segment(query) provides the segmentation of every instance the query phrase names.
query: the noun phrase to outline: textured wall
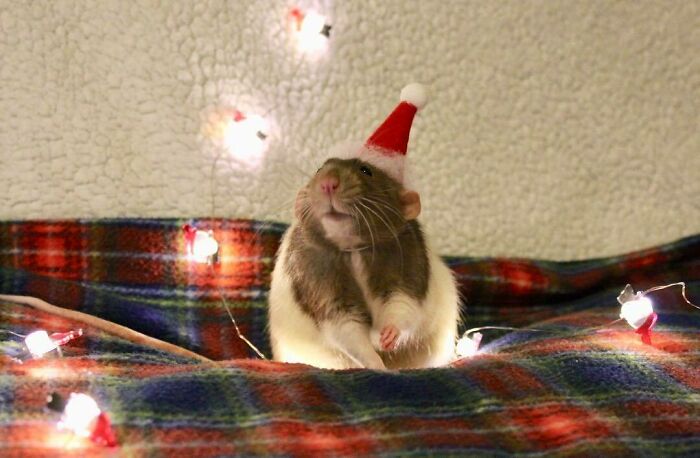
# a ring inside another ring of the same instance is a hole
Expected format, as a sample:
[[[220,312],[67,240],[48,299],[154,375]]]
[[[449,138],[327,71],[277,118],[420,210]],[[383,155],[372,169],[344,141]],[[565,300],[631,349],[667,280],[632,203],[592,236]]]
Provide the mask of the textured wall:
[[[312,3],[334,24],[328,52],[314,61],[298,54],[284,29],[288,2],[242,1],[89,2],[0,0],[0,179],[3,191],[0,218],[151,216],[230,216],[289,220],[288,202],[308,171],[314,172],[332,144],[349,139],[364,139],[392,108],[404,83],[416,80],[427,84],[433,98],[414,125],[410,149],[414,179],[423,196],[425,221],[441,252],[454,254],[531,256],[563,259],[605,255],[636,249],[700,231],[700,143],[698,107],[700,96],[700,1],[522,1],[362,0]],[[212,163],[223,147],[211,130],[212,115],[228,108],[268,113],[271,126],[267,154],[258,165],[244,164],[224,153],[211,180]],[[211,189],[217,194],[212,212]]]

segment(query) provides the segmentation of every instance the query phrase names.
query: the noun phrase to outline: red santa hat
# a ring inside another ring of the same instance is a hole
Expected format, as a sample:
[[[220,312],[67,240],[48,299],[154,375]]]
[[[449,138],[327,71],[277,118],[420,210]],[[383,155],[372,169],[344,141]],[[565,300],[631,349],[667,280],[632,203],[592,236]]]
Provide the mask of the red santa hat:
[[[399,182],[403,182],[405,162],[410,131],[415,114],[425,105],[427,99],[424,87],[417,83],[412,83],[403,88],[400,95],[400,102],[393,111],[368,139],[358,155],[359,159],[367,162],[381,169]]]

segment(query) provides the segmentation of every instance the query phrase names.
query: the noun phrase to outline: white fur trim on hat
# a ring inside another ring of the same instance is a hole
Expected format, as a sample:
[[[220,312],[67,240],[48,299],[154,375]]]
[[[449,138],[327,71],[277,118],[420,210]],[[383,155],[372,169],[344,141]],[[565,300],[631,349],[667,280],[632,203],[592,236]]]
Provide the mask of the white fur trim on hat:
[[[400,94],[400,101],[404,101],[409,103],[419,109],[423,108],[427,102],[427,95],[424,86],[418,83],[411,83],[403,88]]]
[[[404,180],[404,172],[406,159],[405,155],[380,149],[363,147],[359,151],[357,154],[358,159],[366,162],[382,170],[401,184]]]

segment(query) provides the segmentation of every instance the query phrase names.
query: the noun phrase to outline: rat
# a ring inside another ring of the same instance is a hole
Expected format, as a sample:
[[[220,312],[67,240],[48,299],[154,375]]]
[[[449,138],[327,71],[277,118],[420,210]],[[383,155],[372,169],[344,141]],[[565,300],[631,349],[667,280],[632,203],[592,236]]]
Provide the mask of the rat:
[[[454,277],[444,261],[431,249],[417,217],[422,212],[419,193],[408,189],[395,177],[361,156],[347,159],[329,158],[296,196],[293,222],[283,236],[272,275],[269,297],[269,330],[274,360],[333,369],[362,368],[381,370],[433,367],[447,364],[455,358],[455,344],[459,314],[459,299]]]

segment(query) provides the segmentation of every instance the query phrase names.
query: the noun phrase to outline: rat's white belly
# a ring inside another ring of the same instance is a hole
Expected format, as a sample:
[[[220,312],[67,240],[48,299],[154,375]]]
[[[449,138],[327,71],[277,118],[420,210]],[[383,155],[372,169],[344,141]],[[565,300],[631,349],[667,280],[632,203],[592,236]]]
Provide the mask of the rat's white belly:
[[[272,281],[269,296],[269,325],[272,351],[274,360],[294,363],[310,364],[318,367],[332,369],[344,369],[358,367],[350,359],[329,345],[312,318],[304,312],[301,306],[295,299],[290,277],[286,272],[286,255],[289,243],[290,228],[283,238],[278,257],[272,276]]]

